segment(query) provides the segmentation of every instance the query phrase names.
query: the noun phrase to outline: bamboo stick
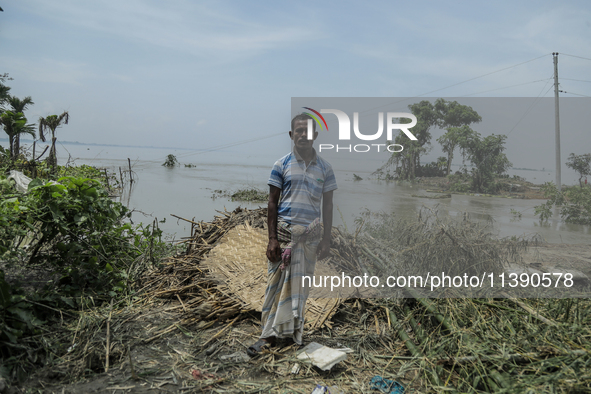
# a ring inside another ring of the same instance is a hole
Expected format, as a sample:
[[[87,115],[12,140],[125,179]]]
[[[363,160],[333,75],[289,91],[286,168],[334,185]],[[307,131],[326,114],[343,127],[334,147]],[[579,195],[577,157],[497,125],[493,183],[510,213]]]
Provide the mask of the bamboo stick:
[[[399,337],[405,344],[407,348],[415,358],[424,358],[424,354],[417,348],[404,329],[401,324],[397,332]],[[438,375],[430,368],[428,369],[433,380],[438,386],[442,386],[442,383]],[[399,323],[394,313],[390,310],[390,320],[395,324]]]
[[[510,298],[507,293],[503,293],[503,295],[529,313],[535,318],[553,327],[558,327],[557,323],[539,314],[539,312],[531,308],[522,302],[517,299],[513,298]]]
[[[454,332],[454,327],[440,314],[436,310],[432,303],[430,303],[427,299],[420,297],[416,291],[410,287],[406,287],[405,290],[408,292],[419,302],[441,323],[444,328],[450,332]]]
[[[112,314],[113,299],[111,299],[109,314],[107,322],[106,344],[106,356],[105,373],[107,373],[109,369],[109,364],[110,344],[110,326]]]
[[[205,347],[212,341],[218,337],[224,332],[232,325],[237,321],[240,316],[241,315],[237,315],[232,321],[216,334],[212,337],[206,342],[202,345],[203,349]]]

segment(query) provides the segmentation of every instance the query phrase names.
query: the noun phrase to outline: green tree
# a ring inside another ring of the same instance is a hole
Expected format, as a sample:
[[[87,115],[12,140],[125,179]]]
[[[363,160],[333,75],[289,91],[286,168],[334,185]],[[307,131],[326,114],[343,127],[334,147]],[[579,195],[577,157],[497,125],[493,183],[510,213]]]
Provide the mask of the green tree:
[[[11,80],[11,79],[7,73],[5,73],[0,75],[0,107],[2,107],[9,98],[10,97],[9,92],[11,88],[3,84],[7,80]],[[0,113],[2,113],[4,109],[0,108]]]
[[[11,160],[15,160],[19,152],[15,148],[15,140],[20,134],[27,133],[35,137],[35,129],[34,124],[26,124],[27,120],[21,112],[4,111],[0,116],[0,125],[2,125],[6,133],[9,137],[10,147],[10,154]]]
[[[30,95],[21,100],[17,97],[13,96],[10,96],[7,101],[9,105],[14,113],[24,113],[28,106],[34,104]],[[14,145],[14,149],[17,156],[20,151],[20,134],[15,136]],[[34,133],[33,136],[34,138]]]
[[[45,137],[45,133],[48,129],[51,130],[52,137],[52,141],[49,155],[48,160],[49,164],[53,166],[55,172],[57,165],[57,158],[55,144],[56,140],[55,133],[56,129],[63,124],[68,124],[69,118],[69,113],[65,111],[60,115],[50,115],[44,118],[40,116],[39,123],[39,136],[42,141],[46,141]]]
[[[441,144],[443,152],[447,154],[447,166],[446,175],[450,175],[450,169],[456,147],[466,147],[468,139],[470,139],[475,133],[469,126],[465,125],[459,127],[449,127],[446,133],[436,140]],[[464,159],[466,154],[465,148],[461,148]]]
[[[472,190],[479,192],[489,192],[493,193],[497,191],[495,186],[494,179],[496,175],[501,175],[512,165],[503,152],[505,148],[504,144],[507,137],[506,135],[492,135],[482,138],[479,133],[475,132],[467,140],[462,142],[460,147],[465,150],[468,158],[474,167],[472,169]]]
[[[429,150],[431,135],[430,130],[433,126],[438,125],[439,117],[434,105],[426,99],[420,102],[413,104],[408,107],[413,115],[417,118],[417,124],[412,128],[412,132],[417,139],[416,141],[410,140],[402,131],[395,139],[395,143],[404,146],[404,154],[400,157],[401,171],[399,174],[403,179],[414,179],[418,170],[416,169],[420,167],[420,156]]]
[[[411,112],[417,119],[417,123],[412,129],[412,133],[417,137],[416,141],[411,140],[401,131],[395,138],[395,143],[404,146],[404,150],[399,153],[394,153],[390,160],[382,168],[395,164],[399,178],[404,179],[414,179],[421,167],[420,160],[420,156],[429,151],[431,138],[431,131],[432,127],[447,128],[464,126],[481,121],[481,117],[471,107],[460,104],[456,101],[450,102],[439,97],[434,104],[426,100],[413,104],[408,107]]]
[[[576,155],[573,153],[571,153],[566,163],[567,167],[571,168],[576,171],[580,175],[579,180],[580,186],[582,189],[583,185],[582,178],[591,175],[591,154]]]
[[[448,170],[446,171],[450,172],[449,171],[448,161],[445,157],[441,156],[440,158],[439,156],[436,162],[438,172],[442,172],[444,168],[447,168]]]

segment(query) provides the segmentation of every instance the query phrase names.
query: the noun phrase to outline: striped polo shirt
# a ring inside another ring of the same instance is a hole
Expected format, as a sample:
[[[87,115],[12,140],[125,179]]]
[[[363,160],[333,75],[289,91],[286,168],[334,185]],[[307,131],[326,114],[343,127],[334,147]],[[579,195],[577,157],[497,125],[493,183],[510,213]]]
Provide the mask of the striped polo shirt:
[[[314,152],[314,157],[306,167],[305,162],[295,150],[275,162],[267,185],[281,189],[281,195],[278,208],[278,218],[289,223],[306,226],[321,215],[321,201],[323,193],[329,192],[337,189],[336,179],[331,165]]]

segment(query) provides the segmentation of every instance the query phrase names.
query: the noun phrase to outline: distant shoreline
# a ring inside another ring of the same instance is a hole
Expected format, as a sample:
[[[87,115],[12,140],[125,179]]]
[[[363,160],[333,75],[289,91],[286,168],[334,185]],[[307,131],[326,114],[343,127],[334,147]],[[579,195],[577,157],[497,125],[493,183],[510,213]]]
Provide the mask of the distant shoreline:
[[[113,147],[130,148],[153,149],[179,150],[209,152],[209,150],[205,149],[194,149],[190,148],[170,147],[149,146],[133,145],[122,145],[112,144],[90,143],[83,143],[76,141],[70,141],[60,140],[59,143],[67,145],[92,146],[103,147]],[[511,170],[534,171],[540,172],[553,171],[549,169],[545,169],[519,168],[512,167]],[[29,143],[33,144],[33,140],[21,139],[22,142]],[[8,138],[0,138],[0,142],[9,142]],[[461,165],[457,164],[452,164],[452,167],[461,167]],[[467,167],[471,167],[469,164]]]
[[[76,141],[71,141],[59,140],[59,143],[67,145],[82,145],[87,146],[110,147],[137,148],[154,149],[182,150],[188,150],[192,151],[197,150],[190,148],[168,147],[147,146],[133,145],[122,145],[112,144],[90,143],[83,143]],[[21,142],[31,143],[35,142],[33,140],[21,139]],[[0,142],[9,142],[8,138],[0,138]],[[208,150],[201,150],[205,152]]]

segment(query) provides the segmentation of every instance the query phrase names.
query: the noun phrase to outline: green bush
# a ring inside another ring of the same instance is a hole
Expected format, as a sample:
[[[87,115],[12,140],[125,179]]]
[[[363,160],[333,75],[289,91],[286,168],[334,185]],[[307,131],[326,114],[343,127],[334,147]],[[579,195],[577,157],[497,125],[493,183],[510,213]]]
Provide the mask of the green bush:
[[[471,189],[471,185],[467,183],[457,182],[450,185],[450,190],[456,192],[462,193],[466,193],[470,192]]]
[[[26,372],[34,363],[22,357],[24,349],[46,350],[49,346],[39,333],[46,333],[55,320],[64,318],[59,311],[82,305],[90,296],[93,301],[106,301],[132,292],[132,283],[149,264],[169,252],[170,248],[161,239],[161,231],[153,226],[133,226],[126,221],[131,213],[122,204],[112,201],[97,180],[80,177],[61,177],[57,182],[34,179],[29,185],[28,192],[24,194],[13,193],[0,195],[0,260],[3,264],[0,268],[0,376],[10,381],[19,381],[27,376]],[[47,288],[23,289],[13,280],[5,280],[4,271],[14,273],[17,264],[21,267],[33,267],[47,274]],[[47,357],[53,357],[52,352],[47,352]]]
[[[111,200],[99,181],[87,178],[63,177],[56,182],[36,179],[31,182],[27,194],[3,200],[0,204],[0,251],[7,262],[23,261],[28,264],[40,265],[54,273],[60,275],[60,283],[64,292],[75,295],[87,289],[99,294],[113,296],[127,287],[128,278],[137,258],[141,256],[147,247],[154,248],[154,242],[147,242],[150,237],[156,237],[156,248],[162,249],[161,232],[148,226],[135,227],[124,221],[131,213],[120,203]]]
[[[91,166],[83,164],[84,165],[70,166],[58,166],[58,171],[59,177],[67,177],[65,176],[88,178],[99,180],[103,184],[105,184],[105,170],[101,169]],[[109,185],[114,185],[119,184],[117,177],[112,173],[107,173]]]
[[[169,154],[166,159],[165,162],[161,165],[168,168],[172,168],[178,165],[179,165],[179,163],[175,155],[171,154]]]
[[[565,222],[570,223],[587,225],[591,225],[591,187],[571,187],[559,192],[556,187],[551,181],[543,185],[544,196],[549,199],[545,203],[535,207],[535,214],[540,217],[541,222],[547,221],[552,215],[552,207],[556,206],[560,208],[560,216]]]

